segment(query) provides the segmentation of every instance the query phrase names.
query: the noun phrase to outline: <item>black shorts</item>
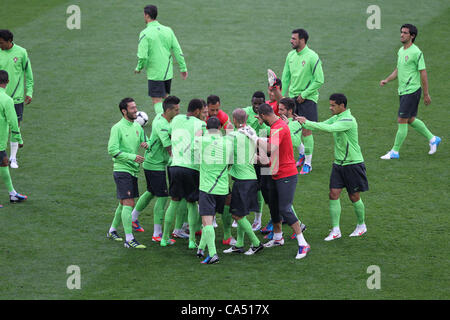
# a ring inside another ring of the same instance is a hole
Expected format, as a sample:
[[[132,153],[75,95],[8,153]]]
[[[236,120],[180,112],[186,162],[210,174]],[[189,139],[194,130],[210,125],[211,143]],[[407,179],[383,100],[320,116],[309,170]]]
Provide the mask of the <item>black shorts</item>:
[[[9,164],[9,160],[8,155],[6,151],[7,150],[2,150],[4,151],[0,151],[0,165],[3,164],[3,166],[7,166]]]
[[[219,195],[209,194],[203,191],[199,191],[199,216],[214,216],[217,212],[222,214],[223,212],[227,196],[228,195]]]
[[[341,189],[346,188],[349,194],[354,194],[354,193],[367,191],[369,190],[367,177],[366,172],[365,163],[360,163],[351,165],[341,166],[334,163],[333,164],[332,170],[330,178],[330,189]]]
[[[166,172],[164,171],[160,171],[148,170],[144,169],[147,185],[147,191],[158,197],[167,197],[168,195],[168,191],[166,177]]]
[[[259,207],[257,195],[258,189],[258,184],[257,180],[241,180],[233,178],[234,182],[231,195],[230,213],[237,216],[242,217],[247,216],[251,212],[259,212]]]
[[[403,95],[399,96],[400,102],[400,106],[398,112],[398,117],[401,118],[407,118],[416,117],[418,112],[418,107],[420,102],[421,94],[421,88],[418,89],[418,90],[410,94]]]
[[[18,120],[20,123],[23,119],[23,113],[24,107],[24,103],[20,103],[18,104],[14,104],[15,109],[18,119]]]
[[[131,199],[139,197],[138,185],[138,181],[136,177],[127,172],[118,172],[114,171],[113,174],[114,180],[116,184],[117,194],[117,198],[122,200],[123,199]]]
[[[296,107],[295,108],[295,112],[297,115],[305,117],[308,120],[317,122],[318,120],[318,112],[317,105],[314,101],[306,99],[302,104],[298,103],[297,98],[298,97],[294,97]]]
[[[297,175],[291,176],[275,180],[271,178],[268,182],[269,197],[269,201],[268,205],[270,210],[271,218],[273,223],[279,223],[283,221],[287,223],[290,226],[299,220],[298,219],[292,208],[297,182]]]
[[[169,195],[173,198],[185,199],[189,202],[195,202],[199,200],[199,171],[192,169],[178,166],[168,167],[169,175]]]
[[[171,88],[171,79],[167,80],[161,81],[152,80],[148,80],[148,93],[150,97],[161,98],[163,98],[170,94]]]

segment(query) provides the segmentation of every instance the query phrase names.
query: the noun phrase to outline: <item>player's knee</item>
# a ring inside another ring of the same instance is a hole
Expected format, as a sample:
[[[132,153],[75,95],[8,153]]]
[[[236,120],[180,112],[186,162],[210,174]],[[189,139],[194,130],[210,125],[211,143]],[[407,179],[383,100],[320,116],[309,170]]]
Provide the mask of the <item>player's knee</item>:
[[[329,199],[332,200],[338,200],[340,196],[340,192],[334,190],[330,190],[329,195]]]
[[[349,198],[353,203],[358,201],[360,200],[360,196],[359,192],[357,193],[349,194]]]

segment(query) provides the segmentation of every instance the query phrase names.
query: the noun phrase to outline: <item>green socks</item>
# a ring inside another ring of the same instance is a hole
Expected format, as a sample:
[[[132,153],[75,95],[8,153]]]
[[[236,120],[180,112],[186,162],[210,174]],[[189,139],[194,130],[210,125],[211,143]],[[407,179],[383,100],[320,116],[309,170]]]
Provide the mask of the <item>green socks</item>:
[[[248,235],[253,246],[256,247],[260,245],[260,241],[255,234],[252,229],[252,227],[250,223],[245,216],[237,221],[238,225],[244,233]],[[242,236],[242,244],[241,248],[243,245],[243,240],[244,236]],[[238,241],[239,239],[239,233],[238,235]],[[235,245],[238,246],[238,244]]]
[[[118,207],[116,209],[113,221],[111,226],[112,228],[117,230],[118,227],[121,221],[121,218],[123,207],[121,203],[119,203]]]
[[[145,193],[140,196],[136,204],[135,209],[136,211],[141,212],[145,209],[153,198],[154,197],[153,194],[147,191]]]
[[[424,122],[419,119],[416,118],[411,124],[412,129],[413,128],[427,139],[428,141],[432,139],[434,136],[429,130],[424,123]]]
[[[183,224],[185,220],[185,217],[187,213],[187,204],[186,199],[182,199],[181,201],[180,199],[180,205],[177,212],[176,213],[176,221],[174,229],[178,230],[181,229]]]
[[[223,239],[225,240],[229,239],[232,235],[231,236],[232,217],[232,216],[229,211],[231,209],[230,208],[227,204],[226,206],[225,204],[224,209],[222,216],[223,230],[224,230]]]
[[[199,230],[201,225],[201,218],[199,214],[198,209],[197,203],[193,202],[193,203],[188,202],[187,205],[188,214],[189,234],[189,241],[191,241],[195,242],[195,232]]]
[[[175,201],[171,200],[166,212],[164,222],[163,236],[162,239],[167,241],[169,238],[170,232],[175,216],[176,213],[180,204],[180,201]]]
[[[258,204],[259,206],[259,211],[257,212],[261,213],[263,212],[264,200],[261,190],[260,189],[257,193]]]
[[[15,191],[14,190],[12,182],[10,175],[9,167],[7,166],[5,167],[0,167],[0,175],[8,191],[9,192]]]
[[[312,134],[307,136],[302,136],[302,139],[304,146],[305,157],[307,155],[311,155],[313,154],[314,144],[314,139]]]
[[[161,113],[163,113],[163,109],[162,104],[164,103],[160,102],[159,103],[155,103],[154,105],[155,111],[156,114]]]
[[[365,208],[364,204],[361,199],[358,201],[353,203],[353,205],[357,219],[357,224],[360,225],[365,224]]]
[[[403,124],[404,123],[399,123],[397,133],[395,138],[394,145],[392,149],[394,151],[399,152],[401,146],[406,138],[408,131],[408,125],[407,123]]]
[[[169,197],[157,197],[154,207],[153,211],[154,217],[154,224],[162,225],[163,224],[164,216],[164,211],[168,198]]]
[[[203,227],[202,235],[199,248],[203,249],[204,250],[207,246],[208,248],[209,256],[213,256],[217,253],[215,243],[215,233],[214,228],[212,225],[208,225]]]
[[[238,220],[237,233],[237,239],[235,246],[239,248],[242,248],[244,245],[245,232],[244,230],[239,223],[239,221]]]
[[[339,227],[340,217],[341,212],[341,208],[340,199],[336,200],[329,200],[329,207],[332,225],[333,228],[338,227]]]
[[[125,234],[132,234],[132,213],[133,207],[129,206],[123,206],[121,216],[124,230]]]

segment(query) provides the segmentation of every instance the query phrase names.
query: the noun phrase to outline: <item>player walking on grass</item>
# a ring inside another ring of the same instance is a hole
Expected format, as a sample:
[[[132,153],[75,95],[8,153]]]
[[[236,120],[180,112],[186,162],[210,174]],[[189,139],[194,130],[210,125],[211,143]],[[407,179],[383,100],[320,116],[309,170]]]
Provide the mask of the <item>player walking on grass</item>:
[[[165,206],[168,198],[168,191],[166,179],[166,168],[172,154],[171,150],[170,123],[175,116],[179,114],[179,107],[180,99],[175,96],[169,96],[163,102],[163,107],[164,113],[156,115],[152,123],[152,129],[150,138],[148,143],[149,147],[145,152],[143,166],[147,184],[147,190],[139,199],[132,213],[132,219],[133,229],[140,232],[144,231],[138,220],[139,215],[148,205],[152,199],[156,197],[153,213],[154,217],[154,230],[152,240],[158,242],[161,240]]]
[[[140,33],[137,53],[138,62],[134,73],[139,73],[145,68],[147,74],[149,95],[155,108],[155,113],[163,113],[162,100],[170,94],[171,88],[171,81],[173,77],[173,63],[172,52],[179,65],[182,79],[185,80],[188,75],[187,69],[183,53],[178,41],[172,29],[169,27],[162,25],[156,20],[158,13],[157,7],[153,5],[149,5],[144,8],[144,17],[147,27]]]
[[[13,100],[19,127],[23,119],[24,104],[29,105],[32,100],[34,80],[30,61],[26,50],[13,42],[13,34],[8,30],[0,30],[0,70],[2,69],[8,72],[9,79],[9,83],[6,88],[6,92]],[[11,168],[18,168],[17,157],[17,153],[19,148],[18,141],[10,141],[10,158],[9,160]]]
[[[324,122],[315,122],[307,120],[305,117],[297,117],[296,120],[305,128],[311,130],[319,130],[333,133],[335,146],[334,148],[335,160],[333,164],[330,180],[329,206],[332,225],[332,229],[330,233],[324,240],[329,241],[340,238],[341,234],[339,225],[341,210],[340,195],[344,187],[347,189],[348,195],[353,205],[357,220],[357,225],[350,237],[360,236],[367,232],[365,221],[365,207],[360,197],[360,192],[368,191],[368,184],[364,162],[360,147],[358,143],[358,126],[356,120],[347,107],[347,99],[344,94],[337,93],[330,96],[330,109],[333,116]]]
[[[307,45],[309,37],[308,33],[303,29],[296,29],[292,31],[292,36],[290,41],[293,49],[287,56],[282,76],[282,96],[286,97],[286,93],[289,91],[289,97],[294,98],[296,103],[296,108],[295,113],[312,121],[318,121],[318,115],[317,104],[319,96],[318,90],[324,84],[324,79],[322,67],[322,63],[317,53],[310,49]],[[304,146],[304,163],[299,174],[308,174],[312,168],[311,164],[314,145],[314,139],[311,131],[306,129],[302,131],[302,138]],[[298,163],[303,163],[302,159],[303,155],[300,155]]]
[[[144,157],[137,154],[140,148],[148,148],[147,140],[143,129],[135,120],[137,112],[136,102],[131,98],[123,98],[119,105],[119,108],[123,118],[111,128],[110,136],[108,144],[108,152],[114,161],[113,174],[117,190],[117,197],[120,201],[118,206],[111,226],[107,234],[108,238],[117,241],[124,240],[117,234],[117,229],[121,221],[124,229],[126,238],[123,246],[129,248],[137,248],[142,249],[147,247],[138,242],[134,237],[132,231],[132,211],[135,204],[134,198],[139,197],[137,176],[139,172],[140,164],[144,162]]]
[[[4,70],[0,70],[0,174],[1,178],[8,190],[11,203],[21,202],[27,199],[27,196],[17,193],[14,188],[12,182],[8,165],[9,165],[9,160],[6,152],[6,148],[10,130],[11,132],[11,141],[17,142],[19,148],[23,147],[23,142],[18,124],[16,112],[15,113],[13,100],[6,92],[6,88],[9,82],[8,73]],[[3,207],[1,204],[0,208]]]
[[[233,149],[233,159],[231,168],[229,173],[234,181],[232,189],[231,202],[231,210],[232,216],[237,222],[237,243],[228,249],[223,251],[225,253],[244,253],[244,237],[246,233],[249,237],[251,242],[251,246],[245,254],[252,255],[262,250],[264,247],[253,231],[252,226],[246,217],[251,211],[256,212],[259,208],[257,195],[258,191],[258,182],[253,163],[256,155],[256,145],[248,137],[238,130],[230,132],[228,137],[231,140]],[[238,108],[233,111],[233,123],[235,128],[246,130],[254,130],[246,125],[247,115],[243,109]]]
[[[164,227],[163,235],[160,244],[164,247],[175,243],[175,239],[169,239],[170,232],[176,213],[180,209],[181,199],[186,199],[187,203],[189,230],[189,240],[188,249],[196,249],[195,232],[200,229],[200,218],[198,210],[197,202],[199,198],[199,162],[194,156],[194,139],[196,135],[201,135],[206,129],[206,125],[204,121],[200,120],[201,112],[203,108],[203,102],[199,99],[193,99],[189,102],[187,114],[180,114],[173,118],[170,124],[171,130],[172,156],[172,161],[168,169],[169,175],[169,193],[171,200],[165,214]]]
[[[435,153],[441,141],[441,138],[432,134],[423,121],[417,118],[418,108],[420,100],[422,89],[424,93],[424,103],[427,107],[431,102],[431,98],[429,94],[427,74],[423,53],[414,43],[418,33],[417,29],[414,25],[408,24],[403,24],[400,29],[400,39],[403,45],[398,51],[397,68],[385,79],[380,81],[380,85],[383,86],[398,77],[398,92],[400,99],[400,106],[398,112],[398,128],[393,147],[389,152],[381,157],[381,159],[399,159],[399,151],[407,135],[409,125],[428,140],[430,148],[429,153],[430,155]]]
[[[273,239],[263,245],[266,247],[280,246],[284,244],[281,225],[282,219],[291,227],[296,234],[299,248],[295,259],[301,259],[305,257],[310,250],[310,246],[306,241],[301,230],[301,226],[299,221],[292,208],[297,182],[297,177],[298,173],[293,154],[293,150],[290,132],[288,125],[276,115],[271,107],[267,104],[263,104],[258,107],[258,113],[261,120],[270,127],[270,134],[269,139],[259,138],[250,132],[242,129],[240,131],[256,142],[262,150],[260,151],[259,158],[265,155],[260,153],[263,151],[270,155],[270,169],[271,177],[268,181],[269,203],[270,212],[273,225]]]
[[[196,255],[201,258],[205,257],[206,246],[208,249],[208,256],[201,262],[204,264],[213,264],[219,262],[215,242],[215,233],[213,223],[216,212],[223,213],[226,200],[229,190],[228,166],[232,161],[232,145],[230,140],[223,136],[220,130],[221,126],[220,121],[217,117],[210,117],[207,121],[207,131],[204,136],[196,137],[195,146],[199,156],[200,168],[199,201],[199,213],[201,217],[203,226],[201,238]]]

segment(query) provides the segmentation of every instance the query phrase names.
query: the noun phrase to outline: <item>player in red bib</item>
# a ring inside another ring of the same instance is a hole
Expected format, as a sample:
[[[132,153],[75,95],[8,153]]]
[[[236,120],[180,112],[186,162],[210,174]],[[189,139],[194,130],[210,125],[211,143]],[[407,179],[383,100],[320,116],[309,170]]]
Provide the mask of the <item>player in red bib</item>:
[[[278,117],[279,115],[278,107],[279,109],[278,101],[282,98],[281,89],[281,80],[277,78],[276,78],[275,82],[273,86],[268,85],[268,90],[269,100],[266,101],[266,104],[270,105],[274,111],[274,112]]]
[[[225,112],[220,109],[221,104],[220,102],[220,98],[216,95],[211,95],[207,97],[208,116],[207,120],[211,117],[216,117],[220,120],[221,126],[224,130],[231,129],[233,129],[233,125],[231,123],[229,119],[229,117]]]
[[[267,104],[263,104],[258,107],[258,113],[260,120],[270,127],[270,135],[268,139],[264,138],[258,138],[254,130],[250,130],[238,129],[259,145],[260,151],[258,157],[261,163],[267,163],[262,155],[266,154],[270,154],[270,172],[264,172],[261,169],[261,174],[270,174],[272,179],[267,179],[268,189],[269,206],[274,232],[273,239],[263,245],[267,247],[281,246],[285,243],[282,234],[281,224],[282,219],[296,232],[299,248],[295,259],[301,259],[305,257],[310,250],[310,246],[306,241],[301,230],[300,223],[292,208],[297,182],[297,169],[295,162],[289,126],[275,114],[271,106]]]

